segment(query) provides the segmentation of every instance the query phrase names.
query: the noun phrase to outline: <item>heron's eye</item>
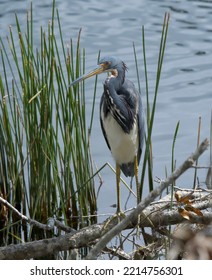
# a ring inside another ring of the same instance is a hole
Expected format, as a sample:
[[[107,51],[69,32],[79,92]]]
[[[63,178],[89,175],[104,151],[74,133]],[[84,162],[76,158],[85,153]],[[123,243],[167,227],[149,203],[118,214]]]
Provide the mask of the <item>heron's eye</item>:
[[[105,63],[106,68],[107,67],[111,64],[111,63],[107,61]]]

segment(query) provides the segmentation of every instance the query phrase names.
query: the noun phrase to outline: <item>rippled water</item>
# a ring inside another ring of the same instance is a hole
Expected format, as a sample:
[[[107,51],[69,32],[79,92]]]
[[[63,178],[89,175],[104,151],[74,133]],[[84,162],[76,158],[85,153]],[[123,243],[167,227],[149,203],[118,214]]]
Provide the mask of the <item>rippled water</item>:
[[[164,13],[168,11],[171,15],[167,45],[158,98],[158,104],[153,133],[154,175],[161,178],[165,178],[165,165],[170,172],[171,158],[171,149],[173,136],[176,124],[180,120],[180,127],[176,145],[175,155],[178,165],[196,148],[198,119],[202,117],[201,139],[210,136],[210,120],[212,105],[212,1],[181,0],[163,1],[157,0],[99,1],[95,0],[85,1],[81,0],[77,1],[57,0],[57,6],[59,11],[65,42],[71,37],[76,41],[78,31],[82,26],[82,47],[86,48],[87,58],[87,67],[96,66],[97,51],[101,50],[102,55],[117,55],[125,61],[129,69],[128,78],[136,83],[136,77],[132,45],[134,41],[136,46],[140,65],[142,65],[141,38],[141,28],[144,24],[146,32],[147,60],[149,74],[150,90],[153,93],[161,31]],[[5,37],[8,32],[8,25],[14,25],[14,11],[18,14],[20,21],[25,23],[26,11],[30,6],[30,1],[6,1],[0,1],[0,28],[1,36]],[[97,105],[95,115],[94,128],[92,134],[92,152],[95,163],[100,167],[106,162],[114,163],[104,141],[99,124],[99,114]],[[116,202],[115,177],[107,167],[101,174],[104,182],[100,192],[99,203],[101,212],[111,212],[110,205]],[[48,21],[51,17],[51,1],[44,0],[40,1],[33,1],[34,11],[34,28],[39,32],[40,25],[47,26]],[[177,182],[184,187],[190,186],[193,182],[191,178],[192,172],[190,171]],[[92,99],[91,89],[92,81],[86,82],[88,94],[87,94],[88,105]],[[200,164],[205,165],[209,164],[209,152],[200,159]],[[105,77],[100,75],[98,84],[99,98],[102,92],[102,83]],[[144,106],[145,102],[144,94],[145,86],[144,79],[141,75],[141,84]],[[200,171],[199,176],[200,182],[205,181],[206,171]],[[142,66],[140,71],[142,76],[144,71]]]

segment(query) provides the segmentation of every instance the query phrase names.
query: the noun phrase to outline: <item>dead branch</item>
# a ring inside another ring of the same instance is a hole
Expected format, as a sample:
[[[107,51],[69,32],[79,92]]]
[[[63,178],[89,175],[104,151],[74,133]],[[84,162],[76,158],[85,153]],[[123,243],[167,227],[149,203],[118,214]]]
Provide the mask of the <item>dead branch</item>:
[[[87,227],[75,232],[68,233],[59,237],[30,242],[26,243],[27,244],[10,245],[6,247],[0,247],[0,259],[24,259],[37,258],[51,254],[55,252],[74,249],[88,246],[96,242],[104,233],[112,228],[118,224],[118,219],[112,219],[111,223],[106,222],[102,224],[98,224]],[[140,226],[157,228],[169,225],[181,223],[186,220],[179,214],[177,210],[168,211],[169,202],[167,202],[167,196],[164,203],[163,200],[155,206],[155,205],[147,207],[143,212],[140,221]],[[190,223],[205,224],[209,224],[212,220],[212,213],[205,211],[203,217],[200,217],[194,214],[192,216]],[[137,221],[128,225],[127,229],[133,228],[137,226]]]
[[[102,237],[99,241],[92,249],[87,256],[86,259],[96,259],[98,255],[101,251],[107,244],[110,240],[118,234],[130,224],[132,220],[137,221],[139,216],[144,209],[157,197],[170,185],[182,174],[193,165],[202,153],[206,150],[209,145],[209,143],[208,139],[205,139],[191,156],[187,158],[184,163],[165,180],[161,182],[159,186],[155,189],[139,204],[138,205],[135,210],[131,213],[123,220],[117,225],[114,227]]]
[[[119,219],[113,219],[109,222],[106,221],[104,224],[98,224],[87,227],[75,232],[72,232],[58,237],[36,241],[25,243],[27,244],[9,245],[10,246],[0,248],[0,259],[23,259],[38,258],[55,252],[79,248],[88,246],[92,244],[96,244],[87,258],[96,258],[99,253],[105,248],[107,243],[117,234],[123,230],[129,228],[134,228],[138,222],[138,216],[140,216],[139,220],[142,227],[158,227],[166,225],[181,223],[184,219],[174,207],[172,211],[168,211],[170,198],[167,197],[156,204],[149,205],[155,198],[161,194],[163,190],[167,187],[192,165],[195,160],[205,151],[208,145],[208,141],[206,139],[193,154],[166,180],[160,182],[159,186],[148,195],[146,199],[139,204],[129,215],[120,222]],[[200,217],[195,214],[191,215],[190,223],[196,223],[207,224],[212,221],[212,214],[204,210],[204,215]],[[201,209],[206,209],[207,207],[211,207],[211,194],[204,194],[201,200],[194,207],[201,207]],[[30,221],[28,217],[21,217],[24,219]],[[203,195],[203,193],[197,192],[201,195]]]
[[[35,226],[38,228],[48,231],[53,230],[55,226],[60,229],[66,232],[71,232],[76,230],[66,226],[61,222],[53,218],[49,218],[47,222],[47,224],[44,224],[39,222],[24,215],[20,212],[14,207],[6,200],[0,196],[0,203],[7,207],[9,209],[13,211],[20,219],[25,221],[31,225],[31,226]]]

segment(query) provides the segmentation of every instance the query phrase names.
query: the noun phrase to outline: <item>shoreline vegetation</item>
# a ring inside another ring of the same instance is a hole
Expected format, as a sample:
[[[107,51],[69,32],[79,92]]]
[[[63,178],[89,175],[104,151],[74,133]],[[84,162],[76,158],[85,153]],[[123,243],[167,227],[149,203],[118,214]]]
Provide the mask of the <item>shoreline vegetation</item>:
[[[197,148],[179,167],[176,166],[174,152],[180,121],[176,126],[172,145],[171,174],[164,179],[157,179],[156,185],[153,170],[152,133],[169,24],[169,13],[165,14],[161,34],[154,94],[150,96],[148,86],[148,64],[146,57],[145,28],[142,26],[142,44],[146,93],[144,97],[146,109],[146,132],[145,147],[141,166],[140,193],[139,204],[132,209],[126,210],[123,216],[105,216],[105,221],[99,224],[97,204],[98,194],[94,179],[106,165],[97,170],[93,164],[90,143],[96,98],[97,78],[95,79],[91,114],[88,121],[84,83],[74,88],[67,87],[76,78],[84,73],[86,62],[86,51],[80,47],[80,29],[76,46],[74,46],[71,38],[68,46],[64,45],[62,27],[55,0],[53,0],[51,20],[46,30],[40,26],[40,46],[34,47],[33,10],[32,4],[28,13],[25,27],[20,26],[17,14],[15,28],[10,27],[7,42],[0,38],[0,183],[0,259],[104,259],[169,259],[188,258],[192,259],[212,258],[211,236],[206,236],[206,229],[211,228],[212,216],[212,119],[210,140],[200,141],[201,124],[199,126]],[[210,159],[205,189],[197,188],[198,158],[209,148]],[[180,188],[176,186],[177,179],[189,168],[195,168],[194,176],[191,180],[191,189]],[[139,69],[136,48],[133,43],[133,49],[138,82],[140,88]],[[196,249],[199,245],[198,235],[205,238],[202,256]],[[143,197],[144,178],[148,178],[148,195]],[[131,243],[132,253],[124,252],[126,242]],[[116,248],[109,243],[115,239]],[[193,244],[193,251],[189,250],[191,241]],[[97,55],[97,61],[100,56],[100,51]]]

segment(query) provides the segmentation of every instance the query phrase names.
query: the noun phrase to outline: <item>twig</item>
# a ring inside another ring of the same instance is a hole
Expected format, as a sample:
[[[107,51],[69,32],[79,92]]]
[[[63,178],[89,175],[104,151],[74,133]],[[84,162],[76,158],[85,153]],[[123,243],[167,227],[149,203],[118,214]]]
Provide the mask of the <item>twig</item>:
[[[125,260],[130,260],[133,258],[125,252],[125,251],[120,248],[105,248],[104,251],[106,253],[113,254],[111,255],[116,256]]]
[[[96,259],[98,255],[103,249],[111,239],[121,232],[124,229],[133,221],[138,220],[138,218],[142,211],[157,197],[163,192],[163,190],[173,183],[176,179],[194,164],[199,157],[207,148],[209,144],[209,143],[208,139],[205,139],[191,156],[187,158],[188,159],[165,180],[161,182],[159,186],[151,192],[149,194],[144,200],[139,203],[135,210],[131,213],[117,225],[107,232],[91,250],[87,256],[86,259]]]
[[[49,231],[54,229],[54,225],[55,226],[66,232],[71,232],[75,231],[75,230],[71,228],[64,225],[64,224],[57,220],[53,218],[49,218],[46,225],[37,221],[26,216],[21,213],[13,206],[6,200],[4,199],[0,196],[0,203],[4,205],[9,209],[13,211],[20,219],[25,221],[31,225],[32,225],[44,230],[48,230]]]
[[[6,200],[4,199],[0,196],[0,203],[4,205],[9,209],[16,213],[17,216],[21,218],[21,219],[27,221],[28,223],[30,219],[26,216],[21,213]]]
[[[174,189],[177,190],[187,192],[199,193],[197,192],[202,193],[207,192],[208,193],[212,193],[212,190],[211,190],[200,188],[194,190],[192,189],[181,188],[177,186],[174,186]]]
[[[54,228],[51,225],[51,223],[43,224],[26,216],[21,213],[6,200],[1,197],[0,198],[0,203],[1,203],[6,206],[6,207],[14,212],[15,212],[15,214],[19,217],[20,217],[21,220],[25,220],[27,222],[32,225],[35,225],[40,228],[46,230],[51,230]]]

